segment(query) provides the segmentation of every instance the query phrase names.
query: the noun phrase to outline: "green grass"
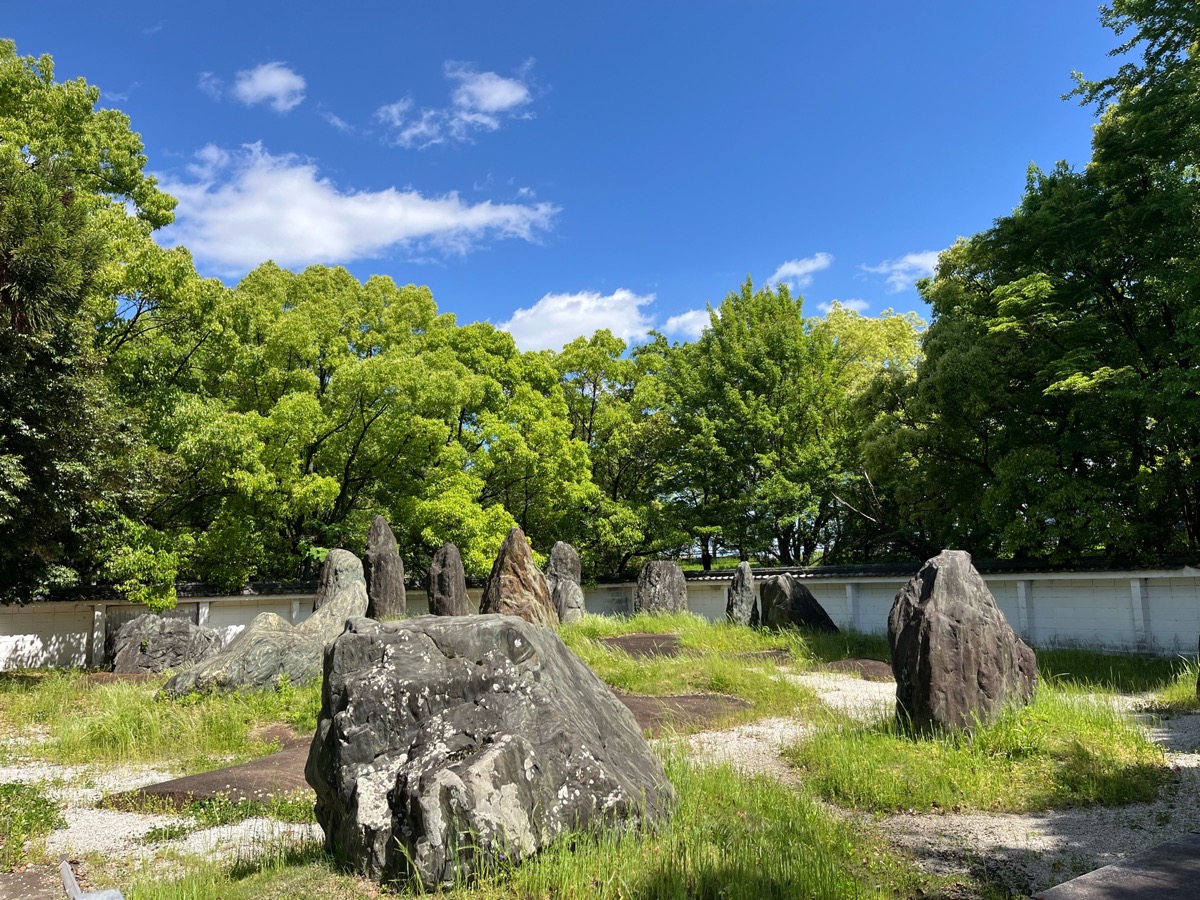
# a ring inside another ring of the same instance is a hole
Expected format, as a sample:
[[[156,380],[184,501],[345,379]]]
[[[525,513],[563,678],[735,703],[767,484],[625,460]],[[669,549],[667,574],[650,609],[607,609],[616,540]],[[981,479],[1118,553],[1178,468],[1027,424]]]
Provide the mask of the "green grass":
[[[1189,665],[1183,658],[1108,654],[1092,650],[1069,648],[1053,648],[1037,651],[1039,678],[1046,684],[1071,684],[1087,690],[1098,692],[1143,693],[1162,690],[1177,679],[1181,671]],[[1196,683],[1194,677],[1192,687],[1194,692]]]
[[[1118,805],[1151,800],[1170,773],[1162,753],[1127,716],[1076,691],[1042,686],[1030,706],[1007,710],[994,724],[976,729],[973,733],[948,733],[925,737],[912,736],[892,721],[871,725],[849,724],[825,728],[785,754],[801,770],[804,781],[826,799],[844,806],[882,812],[912,809],[919,812],[962,809],[1021,812],[1094,804]]]
[[[22,783],[0,783],[0,870],[6,870],[26,858],[25,842],[30,840],[37,841],[57,829],[66,825],[57,805],[36,786]]]
[[[320,694],[319,681],[297,688],[285,686],[277,690],[226,695],[193,695],[175,700],[155,697],[164,680],[93,683],[78,672],[49,672],[44,674],[0,673],[0,728],[14,733],[35,724],[47,732],[38,745],[21,749],[62,764],[93,763],[166,762],[186,772],[202,771],[259,757],[277,749],[277,745],[254,738],[255,728],[285,721],[301,734],[315,730]]]
[[[668,823],[648,834],[610,832],[567,836],[520,865],[506,866],[442,894],[457,900],[625,898],[816,898],[937,896],[938,879],[919,873],[911,862],[886,850],[878,834],[837,819],[808,795],[765,777],[747,777],[726,767],[694,767],[677,754],[669,754],[665,765],[677,792],[678,805]],[[183,875],[170,883],[150,872],[125,893],[129,900],[179,900],[202,897],[236,900],[263,897],[320,896],[331,898],[375,896],[371,885],[338,872],[336,865],[312,845],[269,854],[265,860],[234,863],[189,862]]]
[[[890,662],[890,652],[887,637],[883,634],[870,634],[847,630],[842,630],[834,634],[815,632],[805,632],[798,636],[803,644],[799,654],[814,662],[830,662],[849,658],[870,659]]]
[[[653,695],[711,693],[735,696],[749,702],[749,708],[731,712],[724,724],[778,715],[794,715],[812,707],[818,702],[812,692],[781,677],[777,661],[754,655],[766,651],[786,650],[792,659],[804,660],[805,647],[802,636],[796,631],[774,632],[754,630],[724,622],[713,623],[687,613],[667,616],[638,615],[628,618],[589,616],[578,623],[563,626],[561,633],[565,643],[608,685],[630,693]],[[674,657],[660,656],[638,659],[601,642],[601,638],[641,632],[678,634],[682,652]]]

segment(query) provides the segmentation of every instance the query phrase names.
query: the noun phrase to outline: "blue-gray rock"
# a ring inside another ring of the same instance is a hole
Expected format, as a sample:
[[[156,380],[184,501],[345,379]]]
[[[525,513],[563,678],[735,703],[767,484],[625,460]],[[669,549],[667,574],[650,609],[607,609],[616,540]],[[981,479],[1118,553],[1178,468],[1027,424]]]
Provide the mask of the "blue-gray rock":
[[[918,732],[939,729],[962,730],[994,721],[1007,704],[1024,704],[1031,698],[1037,682],[1036,659],[1032,650],[1014,633],[967,552],[945,550],[927,562],[898,593],[888,616],[888,633],[892,668],[897,684],[897,716]]]
[[[586,612],[584,596],[581,585],[581,565],[578,553],[569,543],[558,541],[552,548],[545,572],[547,583],[550,590],[552,600],[561,622],[570,622],[580,620]]]
[[[605,827],[646,828],[665,819],[674,791],[632,715],[582,661],[567,649],[555,632],[511,616],[483,615],[468,617],[423,616],[391,623],[355,618],[325,652],[322,707],[304,774],[316,793],[316,813],[329,852],[355,870],[384,883],[404,883],[415,877],[427,889],[458,883],[491,864],[527,858],[569,830]]]
[[[172,669],[187,668],[217,653],[221,645],[220,636],[213,630],[199,626],[185,619],[164,617],[152,614],[144,614],[122,624],[112,642],[112,672],[127,674],[159,673]]]
[[[757,601],[754,594],[754,576],[749,562],[742,561],[738,566],[727,593],[727,618],[736,624],[747,625],[757,624],[758,616]]]
[[[646,612],[654,614],[684,612],[688,610],[687,584],[683,572],[676,562],[664,560],[648,561],[640,572],[635,586],[634,605],[635,612]]]
[[[446,542],[434,555],[430,565],[429,578],[427,589],[429,612],[434,615],[463,616],[470,614],[471,610],[464,569],[458,548],[452,543]]]
[[[304,683],[320,675],[323,647],[342,632],[347,619],[365,615],[368,601],[361,561],[349,551],[335,549],[329,553],[322,571],[312,615],[295,627],[274,613],[261,613],[220,653],[172,677],[162,688],[163,695],[176,697],[194,692],[227,691],[274,688],[285,682],[295,685]]]
[[[368,597],[368,617],[381,619],[395,619],[406,614],[406,591],[404,581],[404,568],[394,533],[382,515],[375,515],[368,534],[367,548],[363,560],[363,569]]]

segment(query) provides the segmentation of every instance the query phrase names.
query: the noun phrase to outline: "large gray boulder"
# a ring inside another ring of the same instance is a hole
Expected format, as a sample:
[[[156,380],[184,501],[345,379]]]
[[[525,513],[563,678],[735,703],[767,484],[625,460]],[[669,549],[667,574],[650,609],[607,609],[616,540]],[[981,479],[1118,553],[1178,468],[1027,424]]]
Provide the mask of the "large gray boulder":
[[[950,729],[961,730],[992,722],[1007,704],[1029,702],[1037,683],[1036,660],[1033,651],[1013,632],[979,573],[974,569],[968,552],[947,550],[927,561],[917,574],[898,592],[888,617],[888,632],[892,668],[897,684],[897,716],[916,730]]]
[[[417,878],[427,889],[457,883],[491,863],[524,859],[569,830],[601,827],[642,828],[664,820],[674,791],[631,714],[552,631],[512,617],[486,615],[470,617],[425,616],[387,623],[355,618],[326,650],[321,712],[304,774],[317,795],[316,814],[329,852],[356,870],[385,884]]]
[[[796,626],[827,633],[838,633],[838,628],[808,588],[798,579],[789,573],[765,578],[759,584],[759,594],[762,625],[777,628]]]
[[[198,692],[275,688],[283,683],[302,684],[320,675],[323,647],[341,633],[347,619],[365,615],[368,603],[361,561],[349,551],[335,549],[330,552],[322,570],[313,612],[305,621],[295,627],[274,613],[261,613],[220,653],[172,677],[163,687],[162,693],[173,697]]]
[[[368,598],[368,617],[381,619],[395,619],[406,614],[406,593],[404,581],[404,568],[394,533],[382,515],[375,515],[368,534],[367,549],[362,562]]]
[[[635,612],[645,612],[657,614],[683,612],[688,610],[687,584],[683,572],[676,562],[664,560],[648,561],[640,572],[635,586],[634,603]]]
[[[156,674],[171,669],[185,668],[212,656],[220,649],[221,640],[217,632],[197,625],[187,620],[150,614],[143,614],[123,624],[114,638],[111,653],[113,672],[125,674]]]
[[[580,620],[586,612],[584,596],[581,585],[581,562],[578,554],[570,543],[559,541],[552,548],[545,572],[545,576],[551,595],[551,599],[562,622],[570,622]]]
[[[435,553],[431,562],[427,589],[429,612],[434,615],[461,616],[470,614],[471,610],[464,570],[459,550],[453,543],[447,542]]]
[[[732,622],[743,625],[757,624],[758,616],[757,602],[754,593],[754,576],[749,562],[743,561],[738,566],[727,592],[727,618]]]
[[[480,614],[493,613],[516,616],[530,622],[552,628],[557,627],[559,621],[545,577],[534,561],[531,548],[521,528],[513,527],[502,544],[490,574],[480,605]]]

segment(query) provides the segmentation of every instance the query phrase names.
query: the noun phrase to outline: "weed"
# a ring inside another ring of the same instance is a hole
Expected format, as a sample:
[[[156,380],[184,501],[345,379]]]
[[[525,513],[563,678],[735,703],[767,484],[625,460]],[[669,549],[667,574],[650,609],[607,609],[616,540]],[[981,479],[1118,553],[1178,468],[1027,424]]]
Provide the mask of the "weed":
[[[25,841],[41,839],[57,828],[64,827],[66,823],[61,814],[57,805],[42,792],[37,786],[23,783],[1,783],[0,788],[0,869],[7,869],[23,860]]]

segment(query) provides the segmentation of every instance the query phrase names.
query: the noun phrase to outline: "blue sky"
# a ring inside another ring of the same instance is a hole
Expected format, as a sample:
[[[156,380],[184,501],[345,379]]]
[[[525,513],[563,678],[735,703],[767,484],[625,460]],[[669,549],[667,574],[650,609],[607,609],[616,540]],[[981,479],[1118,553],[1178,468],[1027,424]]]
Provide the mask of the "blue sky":
[[[81,76],[103,89],[103,104],[124,110],[145,142],[150,169],[180,201],[176,224],[160,233],[162,242],[188,245],[201,272],[233,282],[266,258],[296,270],[316,262],[430,286],[440,310],[510,328],[522,349],[554,346],[603,326],[632,339],[654,326],[680,340],[695,336],[706,307],[751,278],[785,280],[800,290],[811,315],[836,300],[875,315],[888,308],[928,314],[911,284],[955,238],[977,232],[1018,204],[1029,163],[1048,168],[1062,158],[1079,167],[1089,158],[1091,112],[1059,97],[1072,88],[1072,69],[1097,78],[1115,68],[1094,0],[1010,0],[818,3],[780,0],[555,2],[356,2],[343,7],[305,2],[41,2],[1,2],[3,30],[22,54],[53,55],[59,80]]]

